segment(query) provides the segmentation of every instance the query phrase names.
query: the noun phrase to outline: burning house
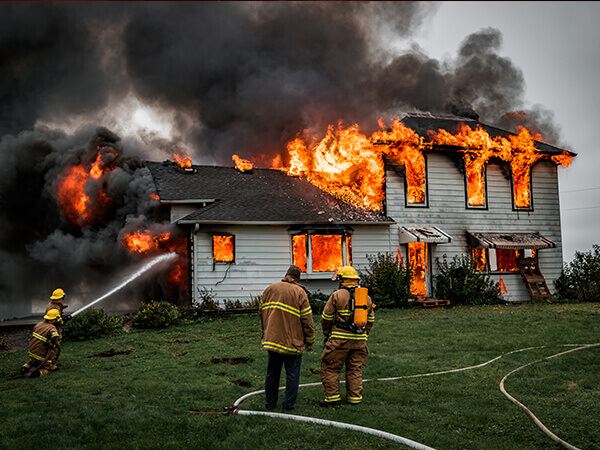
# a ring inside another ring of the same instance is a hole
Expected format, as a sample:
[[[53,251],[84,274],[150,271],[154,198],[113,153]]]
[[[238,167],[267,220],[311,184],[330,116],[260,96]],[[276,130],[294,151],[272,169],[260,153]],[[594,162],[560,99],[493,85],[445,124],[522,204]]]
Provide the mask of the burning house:
[[[316,144],[308,145],[300,138],[288,144],[286,158],[274,160],[271,169],[254,169],[251,163],[234,156],[237,167],[192,166],[191,159],[183,162],[147,162],[162,206],[168,209],[170,221],[188,230],[189,283],[193,299],[199,299],[204,291],[212,292],[216,300],[235,299],[248,300],[261,294],[264,287],[280,278],[290,263],[301,267],[306,288],[327,292],[332,289],[331,277],[339,266],[349,264],[365,269],[368,255],[389,251],[414,269],[413,293],[426,298],[435,295],[432,280],[437,273],[436,260],[469,254],[476,262],[477,270],[491,274],[508,301],[522,301],[547,296],[562,268],[561,233],[557,165],[568,166],[574,154],[544,143],[524,129],[515,134],[462,117],[409,114],[368,137],[361,134],[357,127],[330,127],[328,135]]]

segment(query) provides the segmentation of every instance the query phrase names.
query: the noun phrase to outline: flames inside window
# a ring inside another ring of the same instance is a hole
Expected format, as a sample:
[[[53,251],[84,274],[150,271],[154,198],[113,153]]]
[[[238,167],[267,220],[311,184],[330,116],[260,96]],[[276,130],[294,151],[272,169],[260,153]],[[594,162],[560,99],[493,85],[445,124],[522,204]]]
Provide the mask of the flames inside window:
[[[332,272],[346,264],[351,264],[350,251],[351,253],[351,242],[349,234],[314,234],[300,234],[292,236],[293,264],[300,268],[304,272],[312,273],[317,272]]]
[[[482,272],[488,270],[492,272],[515,272],[519,271],[516,260],[522,258],[532,258],[537,261],[537,253],[535,249],[472,249],[472,255],[474,262],[476,271]]]
[[[408,245],[408,262],[414,273],[414,278],[411,283],[411,294],[418,295],[425,297],[427,296],[426,276],[428,269],[428,263],[427,244],[422,242],[410,242]]]
[[[515,208],[520,209],[531,209],[531,172],[530,167],[512,167],[512,181],[513,187]]]
[[[234,262],[234,235],[213,235],[213,257],[215,262],[219,262],[228,263]]]
[[[465,156],[465,160],[467,192],[468,205],[471,207],[486,207],[485,184],[485,165],[479,160]]]

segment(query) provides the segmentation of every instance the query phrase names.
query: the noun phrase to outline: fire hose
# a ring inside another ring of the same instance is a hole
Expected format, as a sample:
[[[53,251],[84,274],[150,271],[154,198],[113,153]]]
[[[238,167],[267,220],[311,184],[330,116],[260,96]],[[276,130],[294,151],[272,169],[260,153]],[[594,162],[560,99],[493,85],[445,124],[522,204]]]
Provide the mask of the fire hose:
[[[253,416],[264,416],[317,424],[366,433],[404,444],[412,448],[421,449],[432,449],[427,446],[403,437],[371,428],[344,423],[302,416],[261,411],[240,410],[239,405],[249,397],[265,393],[265,389],[246,394],[235,401],[232,407],[228,408],[230,414]],[[600,347],[600,343],[583,345],[570,350],[558,353],[522,366],[508,373],[500,382],[500,391],[520,407],[531,417],[536,425],[548,436],[553,440],[572,450],[579,450],[550,431],[535,415],[521,403],[507,393],[504,387],[505,380],[514,373],[533,364],[576,351],[596,347]],[[381,378],[370,380],[365,378],[364,382],[375,381],[389,381],[454,373],[483,367],[511,354],[537,349],[545,348],[548,346],[539,346],[515,350],[499,356],[478,365],[444,371],[386,378]],[[321,386],[321,382],[298,385],[302,387]],[[286,387],[280,387],[281,391]]]

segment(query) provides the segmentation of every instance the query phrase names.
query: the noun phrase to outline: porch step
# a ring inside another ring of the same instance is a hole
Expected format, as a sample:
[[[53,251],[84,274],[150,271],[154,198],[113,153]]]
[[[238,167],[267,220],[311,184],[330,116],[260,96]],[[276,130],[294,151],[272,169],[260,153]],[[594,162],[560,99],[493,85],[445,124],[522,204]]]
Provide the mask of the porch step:
[[[447,300],[437,299],[425,298],[421,298],[421,297],[416,300],[412,302],[414,306],[420,306],[424,308],[438,307],[443,306],[449,306],[451,301]]]

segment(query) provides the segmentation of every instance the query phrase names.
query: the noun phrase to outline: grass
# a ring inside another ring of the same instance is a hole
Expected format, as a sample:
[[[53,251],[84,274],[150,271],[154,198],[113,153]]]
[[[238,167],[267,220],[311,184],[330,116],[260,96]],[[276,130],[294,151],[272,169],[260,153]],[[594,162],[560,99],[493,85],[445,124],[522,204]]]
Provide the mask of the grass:
[[[534,449],[559,447],[539,430],[529,417],[499,391],[500,380],[511,371],[526,364],[536,362],[511,375],[504,384],[508,392],[524,404],[556,435],[579,448],[600,448],[600,348],[581,350],[551,359],[544,358],[571,348],[562,345],[600,343],[600,308],[598,304],[531,304],[523,305],[431,309],[379,310],[369,343],[369,364],[363,370],[364,388],[362,405],[325,409],[316,406],[323,395],[321,386],[300,388],[296,414],[361,425],[392,433],[438,449]],[[257,317],[236,317],[227,319],[206,319],[200,323],[180,325],[159,331],[130,331],[91,341],[63,343],[60,371],[34,380],[23,379],[9,380],[26,360],[26,351],[0,352],[0,449],[29,448],[32,442],[55,442],[60,449],[185,448],[278,448],[301,449],[362,447],[367,448],[398,448],[397,444],[381,438],[334,428],[263,417],[191,414],[189,410],[219,412],[243,395],[263,388],[267,354],[260,349],[260,325]],[[319,382],[321,335],[318,331],[315,351],[304,354],[300,383]],[[481,368],[441,375],[382,382],[375,379],[428,373],[477,365],[513,350],[540,347],[507,355]],[[256,395],[241,403],[241,409],[264,410],[264,396]],[[249,358],[245,364],[211,363],[212,358]],[[110,357],[89,357],[112,348],[126,353]]]

